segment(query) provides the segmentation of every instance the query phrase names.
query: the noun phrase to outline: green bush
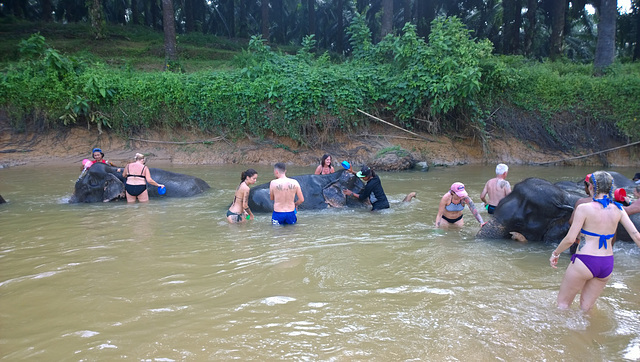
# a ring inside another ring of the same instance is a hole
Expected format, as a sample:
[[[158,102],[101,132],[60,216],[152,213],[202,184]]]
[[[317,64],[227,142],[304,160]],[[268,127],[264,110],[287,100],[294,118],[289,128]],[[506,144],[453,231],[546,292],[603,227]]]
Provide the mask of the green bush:
[[[620,130],[630,137],[640,138],[640,126],[637,119],[640,112],[640,66],[635,64],[615,65],[604,77],[593,77],[587,66],[563,62],[539,63],[519,57],[498,57],[492,55],[490,42],[473,40],[463,25],[457,18],[438,18],[433,22],[429,43],[417,36],[415,26],[407,24],[399,36],[389,35],[375,46],[362,16],[356,15],[348,30],[354,55],[345,62],[333,63],[328,54],[316,55],[313,51],[316,43],[311,36],[304,39],[296,54],[291,55],[272,50],[260,37],[252,37],[247,49],[236,56],[230,69],[185,73],[136,71],[129,65],[109,66],[96,61],[96,56],[88,52],[89,59],[67,56],[48,46],[39,33],[19,43],[20,61],[11,63],[0,75],[0,106],[7,110],[16,130],[24,129],[27,121],[45,118],[50,125],[66,125],[83,122],[127,134],[145,128],[185,128],[240,137],[247,133],[262,137],[269,132],[309,144],[322,141],[323,135],[360,126],[363,119],[356,109],[370,111],[375,108],[393,115],[410,128],[412,118],[424,115],[470,125],[472,129],[484,132],[484,119],[488,111],[505,102],[552,122],[555,114],[579,109],[589,113],[597,120],[616,120]],[[207,44],[208,38],[193,36],[181,40],[192,44]]]

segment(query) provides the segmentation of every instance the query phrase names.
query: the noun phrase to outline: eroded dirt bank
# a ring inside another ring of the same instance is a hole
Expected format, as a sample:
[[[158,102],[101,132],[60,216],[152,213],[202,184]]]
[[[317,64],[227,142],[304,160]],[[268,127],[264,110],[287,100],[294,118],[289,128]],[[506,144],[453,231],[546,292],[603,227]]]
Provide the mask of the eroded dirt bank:
[[[80,163],[82,159],[89,158],[92,147],[101,147],[106,154],[106,158],[119,165],[129,163],[136,152],[148,154],[154,161],[181,164],[272,164],[276,162],[305,166],[316,165],[323,153],[330,153],[337,160],[345,159],[357,164],[370,162],[379,151],[393,147],[400,147],[408,151],[418,161],[426,161],[429,166],[494,163],[503,162],[510,164],[533,164],[565,159],[595,152],[602,150],[575,150],[572,154],[541,150],[536,144],[502,136],[493,136],[484,146],[480,140],[471,138],[423,135],[433,141],[427,141],[398,130],[391,130],[382,126],[374,126],[363,132],[349,135],[337,133],[332,142],[313,149],[299,145],[288,139],[271,136],[260,138],[246,137],[238,140],[222,139],[214,136],[183,131],[160,132],[151,130],[127,139],[104,130],[101,134],[94,128],[79,127],[42,133],[13,133],[4,129],[0,138],[0,166],[7,167],[29,164],[57,163],[61,164]],[[602,154],[569,161],[570,165],[621,166],[640,166],[640,147],[633,146]]]

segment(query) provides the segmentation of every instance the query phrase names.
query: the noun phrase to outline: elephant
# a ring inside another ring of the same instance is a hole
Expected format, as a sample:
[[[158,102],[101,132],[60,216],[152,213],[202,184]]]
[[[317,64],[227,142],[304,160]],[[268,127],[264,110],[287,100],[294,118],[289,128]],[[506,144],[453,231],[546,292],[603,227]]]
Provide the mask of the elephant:
[[[575,182],[564,181],[553,184],[546,180],[532,177],[526,179],[515,185],[511,193],[499,202],[496,208],[493,219],[489,220],[477,233],[476,237],[486,239],[505,239],[515,236],[511,233],[521,234],[528,241],[558,242],[562,240],[568,231],[570,226],[568,222],[578,199],[587,196],[584,191],[583,181]],[[617,187],[633,185],[633,182],[617,172],[610,172],[614,178],[614,185]],[[619,225],[616,240],[631,241],[629,235],[623,227]],[[640,228],[640,214],[635,214],[630,217],[636,228]]]
[[[291,177],[299,182],[304,198],[304,203],[298,206],[300,210],[319,210],[332,207],[334,208],[353,207],[355,208],[368,206],[368,203],[359,201],[352,197],[346,197],[341,190],[348,189],[358,193],[363,189],[364,183],[357,177],[353,174],[344,170],[341,170],[334,173],[325,175],[300,175]],[[273,202],[270,198],[269,183],[265,183],[251,189],[249,197],[249,206],[253,212],[273,212]]]
[[[101,163],[95,163],[81,174],[75,184],[74,192],[68,203],[79,203],[108,202],[123,197],[125,191],[124,184],[126,180],[122,176],[122,172],[118,172],[119,168]],[[211,188],[205,181],[199,178],[187,175],[172,172],[156,168],[149,168],[152,178],[157,182],[166,186],[166,197],[187,197],[199,194]],[[149,197],[159,196],[157,187],[148,187]]]

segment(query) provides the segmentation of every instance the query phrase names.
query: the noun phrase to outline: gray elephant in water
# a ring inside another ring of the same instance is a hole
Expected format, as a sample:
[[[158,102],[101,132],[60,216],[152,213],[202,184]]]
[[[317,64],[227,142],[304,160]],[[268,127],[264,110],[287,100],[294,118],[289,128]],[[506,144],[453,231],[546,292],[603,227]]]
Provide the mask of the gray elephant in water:
[[[329,208],[357,207],[367,207],[368,203],[359,201],[355,198],[345,196],[342,191],[348,189],[358,193],[363,189],[364,183],[357,177],[353,174],[344,170],[341,170],[334,173],[326,175],[302,175],[289,177],[298,181],[300,185],[305,200],[303,204],[299,205],[299,209],[304,210],[317,210]],[[273,212],[273,202],[270,198],[269,189],[269,183],[265,183],[251,189],[249,197],[249,206],[253,212]]]
[[[124,186],[125,180],[122,176],[122,172],[118,172],[118,168],[101,163],[96,163],[84,171],[75,183],[74,192],[69,201],[71,203],[81,203],[106,202],[123,197],[125,191]],[[187,197],[199,194],[211,188],[206,182],[199,178],[187,175],[171,172],[156,168],[149,168],[152,178],[157,182],[166,186],[166,197]],[[149,197],[159,196],[157,187],[152,186],[148,187]]]
[[[528,178],[514,186],[512,192],[498,203],[493,217],[481,228],[475,237],[490,239],[506,239],[512,237],[519,239],[523,238],[529,241],[542,241],[559,242],[566,234],[569,229],[568,221],[573,211],[574,205],[578,199],[587,196],[584,191],[583,181],[575,182],[564,181],[555,184],[539,178]],[[615,187],[629,188],[634,185],[633,181],[616,172],[609,172],[614,178]],[[632,241],[624,228],[619,226],[616,240]],[[635,214],[630,217],[636,228],[640,228],[640,214]]]

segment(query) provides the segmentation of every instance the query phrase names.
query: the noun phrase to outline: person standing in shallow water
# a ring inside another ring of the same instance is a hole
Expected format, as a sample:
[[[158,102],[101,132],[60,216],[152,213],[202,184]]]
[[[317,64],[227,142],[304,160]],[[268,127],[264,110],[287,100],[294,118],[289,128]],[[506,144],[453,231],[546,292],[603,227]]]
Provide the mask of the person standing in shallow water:
[[[506,179],[508,171],[508,166],[502,163],[497,165],[495,171],[496,177],[487,181],[480,196],[481,200],[487,205],[487,210],[489,214],[493,214],[498,203],[512,191],[509,183]],[[489,197],[490,202],[486,200],[487,194]]]
[[[254,169],[249,169],[241,173],[241,182],[235,192],[234,200],[227,212],[226,216],[229,223],[241,223],[254,218],[254,216],[248,205],[249,196],[250,190],[249,185],[252,185],[256,183],[258,174]]]
[[[484,225],[483,220],[473,202],[468,195],[463,184],[460,182],[456,182],[451,185],[449,192],[448,191],[442,198],[439,205],[438,213],[436,217],[435,226],[439,228],[454,225],[458,227],[464,227],[463,214],[464,206],[467,205],[477,220],[482,225]]]
[[[132,203],[136,201],[136,199],[141,202],[148,202],[149,198],[147,188],[147,183],[163,189],[164,185],[158,183],[151,178],[150,171],[145,165],[146,161],[145,156],[139,153],[136,153],[135,158],[136,161],[127,165],[124,169],[123,176],[126,180],[125,184],[126,198],[128,203]]]
[[[322,175],[334,173],[335,171],[334,167],[332,165],[332,158],[329,154],[325,154],[322,158],[320,163],[317,167],[314,173],[317,175]]]
[[[274,175],[276,179],[271,181],[269,186],[270,194],[270,199],[274,201],[272,217],[272,225],[296,224],[297,220],[297,206],[304,202],[304,197],[299,184],[297,180],[286,177],[286,165],[283,163],[276,163],[274,166]]]
[[[390,207],[385,193],[382,187],[381,182],[379,177],[372,169],[365,165],[356,175],[358,177],[363,179],[367,183],[359,195],[348,189],[343,190],[343,193],[347,196],[352,196],[358,198],[360,202],[369,199],[372,205],[372,211],[386,209]],[[406,201],[410,201],[410,199]]]
[[[640,234],[621,205],[613,202],[611,193],[613,182],[612,176],[604,171],[596,171],[591,176],[589,186],[589,194],[594,196],[591,202],[578,205],[575,211],[574,218],[569,231],[551,255],[549,260],[551,267],[556,268],[561,253],[572,245],[579,235],[580,242],[576,252],[571,258],[571,262],[567,268],[558,293],[557,304],[559,309],[568,309],[576,296],[580,292],[580,309],[586,312],[592,308],[611,277],[614,265],[612,238],[614,237],[618,224],[621,223],[636,244],[640,247]]]

